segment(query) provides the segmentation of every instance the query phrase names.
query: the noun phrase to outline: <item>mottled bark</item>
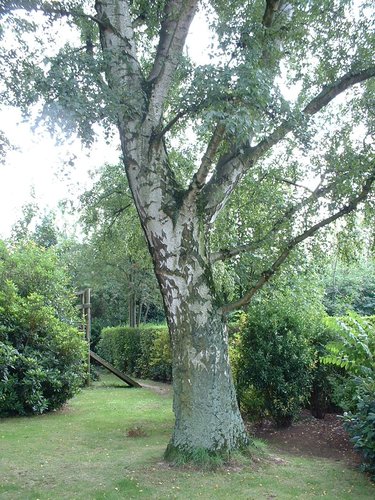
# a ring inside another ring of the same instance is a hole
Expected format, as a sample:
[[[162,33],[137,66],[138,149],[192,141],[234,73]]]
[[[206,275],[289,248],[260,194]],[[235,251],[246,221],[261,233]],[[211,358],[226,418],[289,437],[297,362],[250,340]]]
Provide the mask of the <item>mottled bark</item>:
[[[225,452],[237,449],[246,445],[248,441],[237,403],[228,357],[228,343],[226,325],[215,301],[215,293],[212,283],[210,265],[206,254],[204,236],[201,232],[199,215],[183,208],[169,233],[159,247],[152,250],[157,275],[163,296],[172,341],[173,361],[173,372],[175,427],[168,451],[177,450],[189,453],[196,449],[203,449],[209,452]]]
[[[238,407],[229,363],[227,331],[224,318],[219,310],[211,274],[211,264],[207,250],[204,216],[200,214],[196,197],[179,192],[170,184],[163,182],[168,167],[162,145],[156,143],[151,150],[154,156],[140,155],[140,165],[146,164],[147,168],[127,169],[129,181],[154,263],[155,272],[160,286],[172,341],[175,427],[168,451],[188,453],[203,449],[210,453],[232,451],[247,445],[248,439]],[[131,143],[126,141],[125,146],[132,149]]]

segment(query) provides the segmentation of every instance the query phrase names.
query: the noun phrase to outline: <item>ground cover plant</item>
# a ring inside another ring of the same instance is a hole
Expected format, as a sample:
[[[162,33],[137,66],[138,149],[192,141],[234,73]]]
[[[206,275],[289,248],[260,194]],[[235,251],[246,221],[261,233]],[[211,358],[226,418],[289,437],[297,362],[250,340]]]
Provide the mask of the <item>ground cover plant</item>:
[[[254,456],[253,460],[239,458],[229,466],[223,466],[215,471],[199,470],[191,466],[177,468],[166,464],[160,458],[169,438],[173,423],[170,388],[162,384],[155,385],[153,389],[129,389],[112,376],[103,374],[100,381],[85,389],[69,402],[62,410],[30,418],[5,418],[0,421],[0,497],[7,500],[26,499],[69,499],[172,498],[265,499],[320,498],[347,500],[373,498],[375,489],[367,477],[343,461],[294,455],[263,446]]]

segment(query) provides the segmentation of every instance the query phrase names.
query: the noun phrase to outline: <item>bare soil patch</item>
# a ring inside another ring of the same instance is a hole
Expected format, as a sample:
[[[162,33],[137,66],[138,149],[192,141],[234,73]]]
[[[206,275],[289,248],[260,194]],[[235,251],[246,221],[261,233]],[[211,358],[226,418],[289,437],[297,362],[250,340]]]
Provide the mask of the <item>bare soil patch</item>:
[[[263,440],[272,445],[278,450],[301,456],[328,458],[334,460],[344,462],[355,467],[360,463],[360,457],[354,450],[347,434],[343,427],[340,416],[332,414],[327,414],[324,419],[317,419],[310,415],[309,411],[304,411],[300,419],[289,428],[281,429],[277,429],[270,421],[265,421],[260,424],[250,426],[250,431],[254,436]]]

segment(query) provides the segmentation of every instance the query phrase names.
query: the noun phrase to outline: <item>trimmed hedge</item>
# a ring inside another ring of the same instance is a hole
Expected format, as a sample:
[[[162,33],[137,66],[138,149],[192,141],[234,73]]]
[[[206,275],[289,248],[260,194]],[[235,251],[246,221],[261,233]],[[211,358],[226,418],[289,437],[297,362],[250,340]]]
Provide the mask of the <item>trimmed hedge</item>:
[[[169,334],[168,330],[166,326],[153,326],[143,326],[136,328],[122,326],[103,328],[97,349],[97,353],[120,370],[130,375],[142,378],[149,378],[153,380],[168,382],[172,380],[172,359]]]

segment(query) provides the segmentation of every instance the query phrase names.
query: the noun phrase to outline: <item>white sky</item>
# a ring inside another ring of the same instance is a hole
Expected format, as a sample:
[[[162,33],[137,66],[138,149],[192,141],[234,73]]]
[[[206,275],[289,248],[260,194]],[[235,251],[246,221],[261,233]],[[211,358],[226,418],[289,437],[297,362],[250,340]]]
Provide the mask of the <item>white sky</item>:
[[[56,209],[59,200],[76,197],[92,184],[88,172],[94,170],[106,162],[111,163],[118,161],[119,153],[115,146],[109,147],[103,140],[95,144],[88,157],[87,152],[83,150],[78,140],[70,141],[63,145],[57,146],[54,140],[47,132],[40,129],[33,132],[30,123],[23,123],[19,111],[8,107],[0,113],[0,127],[5,133],[10,142],[16,149],[8,153],[4,165],[0,165],[0,237],[9,237],[12,225],[20,218],[22,206],[31,201],[36,202],[41,209]],[[75,158],[75,167],[63,166],[74,154]]]
[[[21,216],[21,209],[27,202],[36,201],[41,209],[55,209],[59,201],[66,198],[70,199],[78,197],[91,183],[88,173],[106,163],[116,163],[120,155],[115,143],[108,147],[104,140],[99,140],[90,151],[89,157],[87,150],[82,149],[79,140],[72,141],[60,146],[56,146],[54,139],[45,131],[38,129],[33,133],[31,123],[23,123],[20,111],[10,108],[0,110],[0,127],[16,150],[8,153],[4,165],[0,163],[0,238],[6,238],[10,236],[11,227]],[[209,32],[202,14],[198,14],[191,27],[189,41],[188,54],[200,63],[206,63],[208,59],[206,48],[209,42]],[[75,167],[64,167],[64,162],[68,161],[72,155],[76,156]],[[34,198],[30,195],[34,191]]]

